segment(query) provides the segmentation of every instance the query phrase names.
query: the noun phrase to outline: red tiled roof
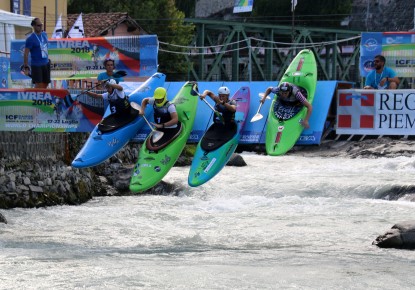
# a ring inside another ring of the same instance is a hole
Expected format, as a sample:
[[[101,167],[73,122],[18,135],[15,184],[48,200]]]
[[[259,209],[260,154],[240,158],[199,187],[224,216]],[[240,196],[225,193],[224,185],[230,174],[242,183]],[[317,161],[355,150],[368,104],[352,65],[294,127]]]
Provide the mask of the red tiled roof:
[[[128,12],[116,12],[114,13],[94,13],[82,14],[82,17],[85,37],[94,37],[105,36],[109,30],[116,27],[122,23],[127,22],[129,27],[138,29],[140,35],[147,34],[135,21],[135,20],[128,16]],[[67,29],[65,35],[67,34],[74,24],[80,14],[67,14]]]

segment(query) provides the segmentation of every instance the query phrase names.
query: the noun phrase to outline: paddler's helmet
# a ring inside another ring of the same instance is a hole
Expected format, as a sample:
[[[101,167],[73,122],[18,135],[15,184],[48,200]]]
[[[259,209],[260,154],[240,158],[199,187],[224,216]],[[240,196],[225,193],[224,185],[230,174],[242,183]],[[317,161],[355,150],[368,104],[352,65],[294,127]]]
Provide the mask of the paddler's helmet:
[[[218,95],[228,95],[228,96],[230,95],[230,91],[228,87],[224,86],[222,88],[221,86],[218,90]]]
[[[291,93],[293,90],[293,89],[292,85],[287,82],[282,82],[279,87],[279,91],[282,92],[287,92]]]
[[[155,103],[157,107],[162,107],[167,101],[167,93],[166,89],[162,87],[159,87],[155,89],[154,94]]]
[[[105,86],[106,89],[108,89],[110,85],[116,84],[116,81],[114,79],[110,79],[106,81],[104,86]]]

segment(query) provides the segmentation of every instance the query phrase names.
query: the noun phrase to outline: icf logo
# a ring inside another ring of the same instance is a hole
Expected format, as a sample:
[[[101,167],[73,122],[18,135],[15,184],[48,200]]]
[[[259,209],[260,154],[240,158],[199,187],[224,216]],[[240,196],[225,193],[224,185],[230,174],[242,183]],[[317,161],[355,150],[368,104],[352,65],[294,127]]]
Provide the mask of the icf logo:
[[[378,44],[377,40],[373,38],[368,38],[370,39],[367,39],[365,43],[363,45],[366,49],[368,51],[373,51],[377,48]]]

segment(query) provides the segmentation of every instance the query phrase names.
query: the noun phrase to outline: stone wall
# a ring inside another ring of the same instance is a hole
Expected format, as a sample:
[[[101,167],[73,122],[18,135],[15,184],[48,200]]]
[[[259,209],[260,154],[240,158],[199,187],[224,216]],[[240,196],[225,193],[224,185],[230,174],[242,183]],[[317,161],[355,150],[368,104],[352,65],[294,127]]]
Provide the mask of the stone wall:
[[[114,157],[103,164],[93,168],[78,169],[70,166],[71,162],[89,134],[83,133],[48,133],[26,132],[0,132],[0,208],[29,207],[35,207],[65,204],[79,204],[87,201],[94,196],[121,194],[128,191],[128,187],[131,168],[123,169],[123,161],[127,164],[133,164],[138,152],[137,146],[127,146]],[[122,183],[124,171],[127,170],[127,180]]]

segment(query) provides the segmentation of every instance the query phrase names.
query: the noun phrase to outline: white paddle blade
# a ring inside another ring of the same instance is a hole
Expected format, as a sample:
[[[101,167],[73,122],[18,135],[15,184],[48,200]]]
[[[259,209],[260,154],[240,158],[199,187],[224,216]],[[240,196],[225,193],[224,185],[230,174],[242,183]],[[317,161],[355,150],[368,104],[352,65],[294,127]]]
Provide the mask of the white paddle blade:
[[[253,116],[250,122],[255,122],[262,119],[263,117],[263,115],[258,113],[257,114]]]
[[[259,97],[262,98],[263,97],[265,93],[259,93]],[[271,99],[269,95],[265,98],[269,100],[270,99]]]
[[[157,142],[163,137],[164,133],[164,132],[159,131],[155,130],[153,131],[152,132],[152,136],[151,136],[153,143],[156,143]]]
[[[141,107],[138,103],[134,102],[131,102],[130,104],[132,108],[136,110],[141,111]]]

